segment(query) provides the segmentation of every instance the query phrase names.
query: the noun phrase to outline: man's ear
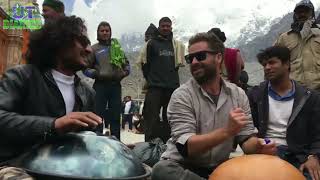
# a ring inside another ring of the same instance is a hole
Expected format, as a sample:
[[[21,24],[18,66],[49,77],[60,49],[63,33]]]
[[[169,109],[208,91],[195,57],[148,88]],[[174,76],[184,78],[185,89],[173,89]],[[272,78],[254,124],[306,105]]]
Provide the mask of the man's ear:
[[[223,62],[224,57],[222,53],[218,53],[217,55],[216,53],[216,59],[218,64],[221,66]]]

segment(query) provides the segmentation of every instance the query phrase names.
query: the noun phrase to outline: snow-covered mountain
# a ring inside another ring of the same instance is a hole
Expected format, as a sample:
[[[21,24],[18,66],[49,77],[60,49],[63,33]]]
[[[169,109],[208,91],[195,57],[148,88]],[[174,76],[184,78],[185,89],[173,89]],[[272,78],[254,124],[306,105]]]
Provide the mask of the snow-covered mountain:
[[[240,48],[248,63],[246,67],[250,77],[250,84],[258,84],[263,78],[263,73],[260,66],[255,61],[255,55],[261,49],[271,46],[276,37],[282,32],[288,30],[292,21],[292,14],[287,14],[293,11],[295,4],[301,0],[243,0],[239,1],[231,0],[199,0],[195,2],[194,0],[178,0],[174,1],[170,0],[63,0],[66,7],[66,14],[69,15],[73,14],[81,17],[85,20],[88,27],[89,36],[92,42],[96,43],[96,28],[100,21],[107,21],[111,24],[113,37],[119,38],[131,64],[135,64],[135,60],[138,51],[143,44],[144,32],[150,23],[158,24],[158,20],[163,16],[167,16],[172,19],[174,36],[187,44],[188,39],[197,32],[202,32],[207,31],[213,27],[219,27],[225,32],[227,37],[226,46]],[[133,70],[131,75],[123,81],[124,89],[122,94],[139,94],[143,79],[139,68],[133,65]],[[181,68],[180,77],[182,83],[186,81],[190,75],[188,68]],[[312,0],[316,8],[320,8],[320,1]],[[37,0],[41,5],[43,0]]]
[[[226,33],[228,39],[226,43],[229,46],[234,46],[236,41],[248,31],[254,31],[256,37],[268,32],[271,23],[275,19],[283,16],[292,11],[295,5],[299,0],[240,0],[242,1],[226,0],[222,1],[218,0],[198,0],[195,4],[195,0],[178,0],[174,1],[170,0],[82,0],[63,0],[66,6],[67,14],[75,14],[85,19],[87,23],[89,32],[90,39],[94,42],[96,38],[96,28],[100,21],[107,21],[111,24],[113,32],[113,36],[119,38],[124,34],[137,33],[143,34],[150,23],[158,24],[159,17],[168,16],[174,20],[174,27],[175,36],[182,40],[186,40],[192,35],[197,32],[206,31],[214,26],[219,27]],[[315,7],[320,7],[320,1],[313,0]],[[38,0],[40,5],[43,0]]]

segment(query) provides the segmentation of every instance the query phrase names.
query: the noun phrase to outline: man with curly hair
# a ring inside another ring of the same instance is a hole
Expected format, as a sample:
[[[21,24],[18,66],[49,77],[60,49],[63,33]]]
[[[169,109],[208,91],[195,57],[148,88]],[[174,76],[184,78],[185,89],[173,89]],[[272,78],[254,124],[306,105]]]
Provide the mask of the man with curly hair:
[[[31,33],[26,65],[20,65],[7,70],[0,82],[0,175],[0,179],[34,179],[21,169],[9,167],[13,159],[19,158],[22,154],[30,150],[34,145],[43,143],[65,133],[83,130],[93,130],[102,123],[102,119],[93,113],[94,109],[94,93],[93,89],[82,83],[75,73],[80,70],[86,67],[86,58],[91,52],[90,42],[86,35],[86,28],[82,19],[74,16],[69,17],[63,17],[58,20],[47,23],[40,29]]]

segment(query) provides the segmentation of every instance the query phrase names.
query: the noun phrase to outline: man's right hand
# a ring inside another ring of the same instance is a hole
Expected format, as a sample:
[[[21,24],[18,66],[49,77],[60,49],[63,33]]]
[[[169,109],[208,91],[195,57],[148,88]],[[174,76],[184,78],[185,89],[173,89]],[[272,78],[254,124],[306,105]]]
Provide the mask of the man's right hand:
[[[57,133],[60,134],[66,133],[69,132],[76,131],[82,128],[87,128],[89,127],[94,128],[98,126],[98,125],[102,123],[102,118],[91,112],[72,112],[68,114],[55,120],[54,126]]]
[[[236,108],[230,112],[229,115],[229,120],[227,128],[227,131],[230,136],[233,136],[239,133],[242,128],[248,123],[248,117],[241,108]]]

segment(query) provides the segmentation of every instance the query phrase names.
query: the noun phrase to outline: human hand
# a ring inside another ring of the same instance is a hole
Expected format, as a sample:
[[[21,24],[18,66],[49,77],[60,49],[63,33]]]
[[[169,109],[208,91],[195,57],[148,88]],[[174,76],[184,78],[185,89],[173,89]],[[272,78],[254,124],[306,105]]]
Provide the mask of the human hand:
[[[229,120],[227,128],[227,131],[229,135],[233,136],[239,133],[242,128],[248,123],[248,117],[241,108],[236,108],[230,112],[229,115]]]
[[[128,71],[122,70],[123,69],[118,69],[115,74],[113,78],[115,80],[120,81],[125,77],[128,75]]]
[[[95,114],[91,112],[72,112],[68,114],[55,120],[54,126],[57,133],[62,134],[68,132],[76,131],[77,130],[84,127],[89,127],[94,128],[98,126],[98,125],[102,123],[102,119],[98,116]]]
[[[312,178],[314,180],[320,180],[320,169],[319,160],[316,156],[312,155],[310,156],[309,156],[307,161],[301,165],[299,169],[300,169],[301,173],[302,172],[305,170],[303,169],[307,169],[307,170]]]
[[[256,150],[256,153],[262,154],[275,155],[277,151],[276,145],[274,141],[271,141],[267,139],[263,139],[259,138],[258,139]]]

